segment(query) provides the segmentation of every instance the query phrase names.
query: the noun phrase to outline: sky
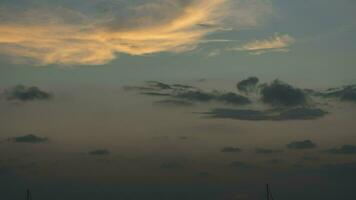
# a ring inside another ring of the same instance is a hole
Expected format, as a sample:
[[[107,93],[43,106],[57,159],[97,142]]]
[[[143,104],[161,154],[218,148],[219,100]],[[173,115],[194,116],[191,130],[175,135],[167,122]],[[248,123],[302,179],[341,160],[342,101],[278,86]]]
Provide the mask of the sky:
[[[252,200],[265,199],[265,184],[270,183],[275,199],[305,199],[309,200],[356,199],[353,183],[356,177],[356,141],[354,120],[356,116],[356,12],[356,2],[352,0],[305,0],[293,1],[271,0],[36,0],[0,0],[0,195],[9,200],[23,199],[27,188],[31,189],[34,199],[44,200],[113,199],[163,199]]]

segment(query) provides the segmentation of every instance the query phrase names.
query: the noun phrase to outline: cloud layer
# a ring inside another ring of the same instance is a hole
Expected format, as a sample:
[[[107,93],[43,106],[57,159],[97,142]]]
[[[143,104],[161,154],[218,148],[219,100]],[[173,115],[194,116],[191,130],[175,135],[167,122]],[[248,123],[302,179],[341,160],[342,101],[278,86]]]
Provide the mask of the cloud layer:
[[[51,2],[40,4],[30,1],[24,2],[23,7],[17,8],[6,3],[0,4],[2,14],[0,16],[0,53],[12,56],[16,60],[30,60],[43,65],[50,64],[58,64],[73,65],[77,64],[94,65],[104,64],[117,57],[117,54],[122,53],[133,55],[141,55],[162,52],[184,52],[195,48],[206,35],[229,28],[243,28],[256,26],[266,13],[271,13],[268,1],[256,0],[251,1],[241,0],[234,1],[228,0],[159,0],[118,2],[106,0],[100,3],[91,5],[87,2],[82,2],[84,10],[73,6],[64,6]],[[75,0],[73,4],[80,2],[80,0]],[[239,23],[230,23],[235,21]]]

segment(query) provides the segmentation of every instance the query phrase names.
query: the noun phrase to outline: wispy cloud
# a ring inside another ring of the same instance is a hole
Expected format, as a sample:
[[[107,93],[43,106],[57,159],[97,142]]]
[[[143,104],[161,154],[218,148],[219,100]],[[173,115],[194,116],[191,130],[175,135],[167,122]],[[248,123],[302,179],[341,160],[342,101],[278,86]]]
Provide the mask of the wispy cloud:
[[[283,35],[281,35],[275,34],[274,36],[267,39],[257,40],[252,41],[245,44],[240,47],[238,47],[231,50],[246,51],[252,53],[250,54],[259,55],[264,53],[273,52],[287,52],[291,49],[288,48],[293,44],[294,44],[296,40],[291,36],[287,34]]]
[[[124,53],[132,55],[141,55],[162,52],[182,52],[192,50],[203,40],[205,36],[213,32],[229,30],[229,27],[238,28],[243,28],[256,26],[263,15],[269,13],[270,9],[266,1],[258,0],[249,1],[243,0],[234,1],[230,0],[150,0],[140,4],[125,6],[110,5],[108,0],[109,8],[116,6],[117,10],[112,9],[100,15],[72,8],[54,7],[46,6],[13,10],[9,7],[6,11],[6,5],[2,7],[2,13],[0,17],[0,53],[8,55],[14,58],[24,58],[36,61],[40,64],[58,64],[73,65],[77,64],[98,65],[106,63],[116,58],[119,53]],[[239,24],[231,24],[231,18],[238,18]],[[238,6],[237,11],[234,7]]]

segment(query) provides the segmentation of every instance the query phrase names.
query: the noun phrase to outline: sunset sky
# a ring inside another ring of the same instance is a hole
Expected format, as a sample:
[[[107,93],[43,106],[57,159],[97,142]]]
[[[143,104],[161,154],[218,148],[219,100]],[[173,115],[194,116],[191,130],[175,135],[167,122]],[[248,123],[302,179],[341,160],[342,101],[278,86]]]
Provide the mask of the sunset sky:
[[[308,200],[355,199],[356,159],[356,2],[352,0],[301,0],[295,1],[273,0],[0,0],[0,199],[18,200],[24,199],[26,189],[30,188],[34,200],[112,200],[116,199],[195,200],[265,200],[265,183],[271,185],[275,199]]]

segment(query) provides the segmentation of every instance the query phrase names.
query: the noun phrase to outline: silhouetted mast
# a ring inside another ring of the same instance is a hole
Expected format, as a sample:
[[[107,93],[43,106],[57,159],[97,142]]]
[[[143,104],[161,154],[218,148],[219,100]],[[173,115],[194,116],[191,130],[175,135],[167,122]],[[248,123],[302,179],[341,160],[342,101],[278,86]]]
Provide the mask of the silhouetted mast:
[[[31,193],[29,189],[27,189],[27,195],[25,196],[27,196],[26,200],[32,200]]]
[[[274,200],[274,199],[270,190],[270,188],[268,184],[266,185],[267,199],[268,200]]]

